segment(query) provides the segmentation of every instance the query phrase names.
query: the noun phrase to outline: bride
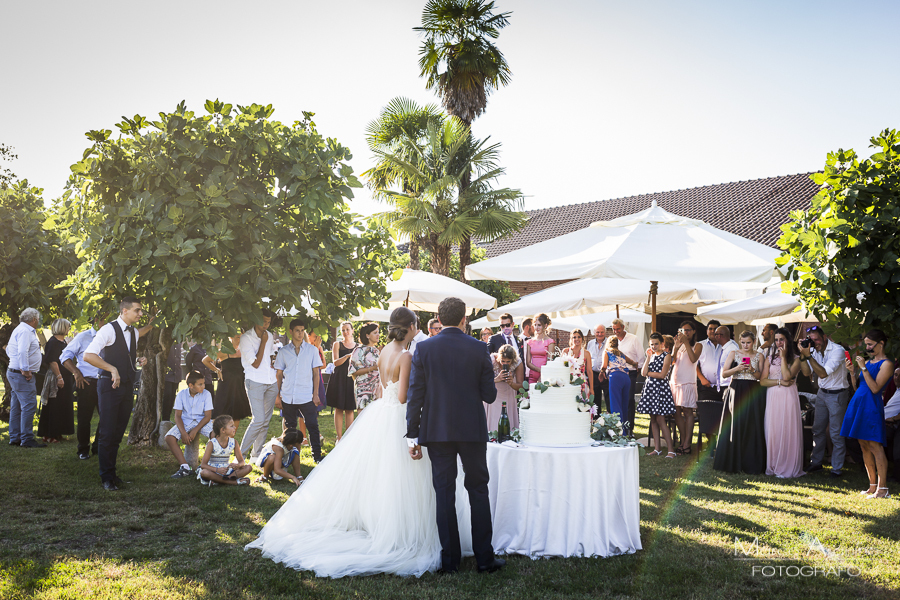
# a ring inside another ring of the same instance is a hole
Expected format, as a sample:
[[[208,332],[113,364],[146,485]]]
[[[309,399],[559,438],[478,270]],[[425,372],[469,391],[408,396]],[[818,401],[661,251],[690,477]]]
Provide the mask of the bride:
[[[382,398],[369,404],[336,446],[263,528],[257,540],[247,545],[244,549],[259,548],[264,556],[298,570],[310,570],[323,577],[337,577],[383,573],[420,576],[427,571],[436,571],[441,564],[431,467],[426,450],[423,460],[414,461],[410,457],[406,440],[406,399],[412,356],[405,349],[417,332],[415,312],[401,306],[391,313],[388,335],[390,342],[379,357],[377,364],[382,382],[389,382],[383,390]],[[457,494],[459,528],[464,554],[471,555],[470,517],[465,494]]]

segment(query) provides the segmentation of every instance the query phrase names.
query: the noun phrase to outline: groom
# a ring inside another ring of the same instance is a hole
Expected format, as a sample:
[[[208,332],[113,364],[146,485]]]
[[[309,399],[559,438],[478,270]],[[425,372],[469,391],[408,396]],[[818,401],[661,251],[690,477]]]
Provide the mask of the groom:
[[[440,334],[419,343],[413,357],[407,399],[407,435],[411,458],[422,459],[421,445],[428,446],[436,499],[436,517],[441,546],[442,573],[458,572],[461,554],[455,499],[458,456],[463,465],[472,518],[472,541],[479,572],[493,572],[505,565],[505,560],[494,557],[492,545],[492,528],[488,489],[489,474],[486,461],[487,426],[483,402],[493,403],[497,397],[493,371],[486,344],[464,333],[466,309],[464,302],[457,298],[446,298],[439,304],[438,313],[443,329]]]

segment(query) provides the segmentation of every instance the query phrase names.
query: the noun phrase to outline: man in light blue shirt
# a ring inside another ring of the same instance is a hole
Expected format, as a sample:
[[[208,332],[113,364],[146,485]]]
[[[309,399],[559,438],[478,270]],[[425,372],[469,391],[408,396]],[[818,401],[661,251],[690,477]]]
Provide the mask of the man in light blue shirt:
[[[321,448],[316,408],[320,403],[318,396],[319,370],[323,365],[318,348],[306,341],[306,321],[302,318],[291,320],[290,327],[291,341],[279,350],[274,365],[281,404],[284,430],[297,428],[299,415],[304,420],[314,460],[318,463],[321,459]]]
[[[34,441],[33,422],[37,404],[36,382],[35,377],[41,365],[42,357],[36,331],[40,321],[40,312],[33,308],[26,308],[20,315],[20,322],[13,332],[7,346],[9,361],[7,376],[11,389],[11,401],[9,423],[9,445],[31,448],[46,447],[46,445]]]
[[[98,312],[92,321],[92,327],[80,333],[69,343],[60,356],[60,363],[74,375],[75,381],[75,393],[77,404],[77,438],[78,442],[77,451],[79,459],[84,460],[89,459],[91,454],[96,455],[100,436],[99,422],[95,433],[93,443],[91,443],[90,426],[95,409],[99,415],[97,388],[97,382],[100,372],[98,368],[84,361],[84,352],[95,337],[98,329],[106,321],[106,315]]]

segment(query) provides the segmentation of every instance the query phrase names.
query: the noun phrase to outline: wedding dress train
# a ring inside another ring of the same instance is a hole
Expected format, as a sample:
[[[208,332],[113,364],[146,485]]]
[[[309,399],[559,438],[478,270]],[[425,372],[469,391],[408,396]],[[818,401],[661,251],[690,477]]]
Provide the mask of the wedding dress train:
[[[298,570],[310,570],[323,577],[337,577],[383,573],[419,576],[440,567],[440,543],[437,530],[435,500],[430,463],[426,448],[423,460],[413,461],[409,456],[406,438],[406,405],[399,402],[398,385],[395,381],[384,388],[382,398],[373,402],[358,416],[341,441],[313,471],[262,529],[257,540],[247,545],[245,549],[260,548],[264,556]],[[466,494],[458,484],[457,507],[461,543],[464,555],[471,555],[471,519]]]

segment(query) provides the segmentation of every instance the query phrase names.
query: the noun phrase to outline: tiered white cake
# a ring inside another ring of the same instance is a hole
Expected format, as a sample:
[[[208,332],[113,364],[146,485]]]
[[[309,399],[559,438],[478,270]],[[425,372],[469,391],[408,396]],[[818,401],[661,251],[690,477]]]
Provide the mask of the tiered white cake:
[[[543,392],[536,390],[532,384],[529,390],[529,408],[519,411],[519,426],[522,443],[529,446],[560,447],[586,446],[591,444],[591,412],[579,412],[577,398],[581,393],[580,385],[570,384],[572,368],[564,363],[571,357],[558,357],[541,368],[541,382],[552,386],[556,383],[563,383],[562,387],[550,387]]]

